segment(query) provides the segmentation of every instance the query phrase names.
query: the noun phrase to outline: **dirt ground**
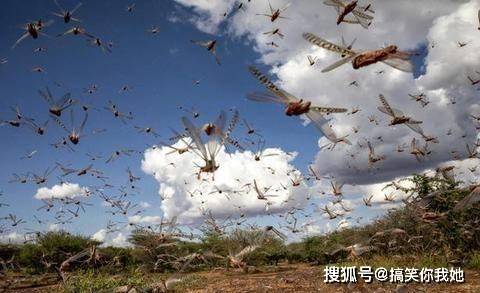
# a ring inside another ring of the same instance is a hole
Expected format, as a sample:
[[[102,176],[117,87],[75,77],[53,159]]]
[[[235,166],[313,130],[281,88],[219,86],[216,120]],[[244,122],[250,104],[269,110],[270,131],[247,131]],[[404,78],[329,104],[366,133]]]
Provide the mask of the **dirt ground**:
[[[221,269],[205,272],[192,273],[185,276],[185,282],[178,285],[176,292],[283,292],[377,292],[396,292],[400,293],[413,292],[426,292],[431,293],[450,292],[463,293],[480,292],[480,271],[466,271],[465,283],[453,284],[409,284],[399,290],[396,284],[374,282],[370,284],[357,284],[353,285],[339,284],[324,284],[323,279],[323,267],[317,267],[306,265],[284,265],[270,270],[266,269],[258,270],[253,269],[248,273],[237,271]],[[18,279],[14,289],[0,290],[0,292],[16,292],[41,293],[46,292],[50,293],[60,291],[60,286],[39,280],[34,281],[25,279]]]
[[[388,283],[357,284],[353,286],[348,286],[344,284],[325,284],[323,281],[323,267],[314,267],[306,265],[283,267],[284,271],[269,273],[252,273],[248,274],[221,272],[205,272],[196,274],[205,277],[206,282],[203,288],[193,289],[187,289],[188,292],[379,292],[396,292],[397,285]],[[466,282],[461,284],[410,284],[406,285],[404,291],[397,292],[454,292],[458,293],[469,292],[480,292],[480,271],[466,271]]]

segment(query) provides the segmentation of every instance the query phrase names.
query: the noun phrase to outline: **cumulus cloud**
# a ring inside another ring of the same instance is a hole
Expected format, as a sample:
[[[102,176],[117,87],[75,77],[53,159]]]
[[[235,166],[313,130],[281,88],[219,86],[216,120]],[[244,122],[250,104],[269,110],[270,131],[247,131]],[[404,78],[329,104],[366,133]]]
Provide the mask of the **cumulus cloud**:
[[[160,185],[159,193],[162,199],[161,208],[166,218],[178,217],[179,222],[188,223],[197,221],[203,217],[204,212],[210,211],[215,217],[224,217],[241,212],[247,216],[254,216],[280,212],[295,206],[302,206],[308,194],[307,185],[293,186],[291,180],[301,175],[290,163],[296,155],[288,154],[277,148],[265,149],[265,154],[276,154],[264,157],[259,161],[255,161],[255,154],[250,151],[230,153],[226,153],[223,147],[216,158],[220,165],[214,175],[203,173],[200,179],[197,178],[198,169],[202,162],[194,153],[190,152],[180,154],[167,147],[154,147],[146,150],[142,164],[143,171],[154,176]],[[269,188],[266,193],[268,200],[261,200],[257,198],[257,194],[254,189],[254,178],[261,190]],[[147,217],[137,217],[132,220],[141,221],[146,221]],[[186,146],[180,141],[173,146],[180,148]],[[149,222],[155,219],[148,218]]]
[[[477,12],[480,7],[480,0],[464,1],[381,1],[374,4],[375,18],[371,27],[367,31],[358,25],[335,24],[335,11],[320,1],[299,1],[293,3],[284,13],[290,20],[279,20],[272,24],[267,18],[255,14],[268,11],[268,1],[256,1],[248,4],[247,13],[237,13],[227,21],[227,31],[234,36],[248,38],[260,54],[260,61],[271,66],[271,73],[277,77],[280,86],[295,95],[311,101],[315,104],[362,108],[356,115],[335,115],[331,123],[340,136],[349,134],[349,139],[360,144],[338,147],[336,151],[318,151],[314,162],[319,173],[323,175],[329,174],[346,183],[366,185],[382,182],[432,168],[454,159],[466,158],[465,142],[472,144],[479,134],[468,114],[480,114],[478,91],[467,81],[467,75],[475,76],[475,72],[480,66],[480,41],[477,30],[478,22]],[[354,70],[348,64],[328,73],[321,73],[319,69],[334,62],[339,56],[307,43],[301,36],[303,32],[312,32],[328,40],[341,44],[341,35],[348,41],[357,38],[354,49],[377,49],[386,44],[395,44],[405,50],[413,50],[426,45],[427,53],[424,63],[425,73],[416,77],[381,64],[375,64],[359,70]],[[423,139],[403,125],[388,126],[389,118],[377,110],[380,92],[384,95],[392,106],[421,121],[425,134],[437,137],[440,143],[430,143],[431,156],[419,163],[409,152],[408,147],[414,136],[423,143]],[[368,155],[367,140],[372,142],[377,153],[386,155],[386,160],[378,163],[373,169],[368,166]],[[182,4],[207,10],[203,17],[220,13],[214,4],[207,7],[198,1],[184,0]],[[280,48],[273,48],[267,44],[273,37],[262,34],[278,26],[285,35],[284,40],[274,39]],[[424,92],[431,103],[424,108],[409,98],[408,93],[416,94]],[[316,66],[309,67],[306,57],[307,53],[318,57]],[[274,8],[283,7],[288,1],[271,1]],[[368,118],[372,114],[378,118],[379,125],[373,125]],[[360,87],[348,86],[352,80],[357,80]],[[468,42],[467,46],[458,48],[457,41]],[[403,145],[407,149],[403,152],[397,152],[397,147]],[[319,146],[327,142],[325,138],[320,138]],[[358,133],[352,132],[352,127],[360,128]],[[383,69],[385,74],[376,74]]]
[[[100,229],[91,236],[91,239],[101,242],[102,242],[102,246],[124,247],[130,246],[132,245],[128,242],[128,238],[125,231],[123,231],[112,233],[108,233],[106,229]]]
[[[220,24],[225,18],[224,13],[228,14],[232,9],[233,5],[238,1],[234,0],[213,1],[209,0],[197,0],[193,1],[189,0],[174,0],[177,2],[187,7],[192,8],[195,14],[194,18],[189,18],[189,21],[196,25],[197,28],[207,33],[216,33]]]
[[[79,184],[66,182],[59,185],[57,184],[50,188],[46,187],[42,187],[38,189],[34,197],[39,200],[48,199],[56,199],[71,198],[87,196],[88,192],[88,188],[79,186]]]
[[[101,242],[103,242],[106,238],[107,234],[107,230],[105,229],[100,229],[100,230],[94,233],[91,237],[91,239]]]

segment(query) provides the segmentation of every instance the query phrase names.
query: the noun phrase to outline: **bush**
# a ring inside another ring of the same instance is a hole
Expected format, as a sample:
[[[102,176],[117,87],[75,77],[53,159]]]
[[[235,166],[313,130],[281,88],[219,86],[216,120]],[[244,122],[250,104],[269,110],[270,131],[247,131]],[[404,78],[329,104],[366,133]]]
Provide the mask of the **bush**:
[[[15,260],[27,273],[34,274],[43,273],[47,271],[54,271],[55,267],[59,267],[62,262],[70,256],[99,243],[83,236],[70,234],[64,231],[57,232],[49,232],[42,234],[38,234],[34,242],[30,243],[14,245],[10,244],[0,246],[0,257],[5,260],[9,259],[15,254]],[[52,264],[48,269],[46,263]]]
[[[308,237],[299,242],[286,245],[275,236],[267,234],[261,229],[236,229],[223,233],[214,229],[206,230],[199,242],[181,240],[172,235],[148,230],[134,230],[129,239],[134,248],[117,248],[109,247],[99,248],[99,252],[107,261],[103,262],[104,267],[100,269],[98,278],[93,278],[93,272],[79,270],[78,285],[70,284],[79,288],[93,282],[92,288],[110,288],[114,286],[137,282],[139,278],[117,280],[105,277],[125,270],[132,271],[140,266],[148,271],[169,272],[177,271],[192,253],[216,254],[216,257],[206,257],[205,261],[197,259],[185,270],[198,270],[208,267],[225,266],[228,254],[234,255],[249,245],[261,245],[243,259],[247,264],[256,266],[275,265],[284,260],[291,262],[311,262],[321,265],[332,263],[346,262],[358,265],[385,266],[401,266],[432,267],[458,265],[467,265],[472,268],[480,268],[480,235],[478,227],[480,220],[479,204],[460,212],[452,211],[457,202],[469,194],[468,189],[458,187],[458,183],[440,178],[415,175],[411,180],[413,187],[405,192],[415,194],[414,200],[407,203],[404,207],[388,211],[385,215],[365,226],[349,228],[323,235]],[[45,261],[51,264],[51,272],[68,257],[99,243],[83,236],[74,235],[61,231],[39,234],[33,243],[18,245],[8,244],[0,246],[0,257],[6,261],[15,255],[15,261],[30,273],[41,273],[46,271]],[[375,251],[353,258],[345,248],[354,244],[375,246]],[[439,216],[436,220],[428,222],[421,217],[428,212]],[[393,229],[402,229],[396,235],[388,234]],[[341,251],[335,255],[331,254],[334,250]]]
[[[36,240],[36,243],[40,248],[46,259],[51,263],[55,264],[56,266],[60,266],[61,263],[69,257],[78,253],[94,245],[98,245],[101,244],[97,241],[92,240],[87,237],[79,235],[74,235],[69,233],[65,231],[60,231],[56,232],[52,231],[39,235]]]
[[[46,270],[45,266],[42,262],[42,257],[43,253],[42,249],[39,245],[30,243],[19,246],[18,257],[18,261],[20,266],[25,269],[27,273],[34,274],[42,273]]]
[[[271,265],[277,265],[282,260],[286,258],[286,248],[284,244],[279,240],[271,239],[265,243],[259,248],[248,255],[245,259],[246,263],[254,266]]]
[[[134,230],[128,240],[135,246],[131,252],[133,259],[136,263],[141,263],[143,268],[150,271],[166,272],[175,270],[174,263],[178,258],[198,251],[201,246],[192,242],[187,242],[181,241],[167,234],[144,230]]]
[[[113,273],[119,271],[123,271],[127,268],[130,268],[138,265],[138,262],[136,262],[132,254],[132,249],[130,248],[112,247],[103,247],[99,248],[99,252],[105,259],[109,261],[109,265],[102,269],[102,271]]]

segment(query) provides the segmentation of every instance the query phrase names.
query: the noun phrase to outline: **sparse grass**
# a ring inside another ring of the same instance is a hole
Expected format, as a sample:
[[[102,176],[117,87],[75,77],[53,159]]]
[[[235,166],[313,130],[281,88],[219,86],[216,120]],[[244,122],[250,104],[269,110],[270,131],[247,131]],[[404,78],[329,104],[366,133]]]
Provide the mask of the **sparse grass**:
[[[113,275],[102,273],[95,274],[92,270],[89,270],[84,272],[77,272],[68,279],[64,287],[64,292],[111,292],[115,288],[126,285],[130,285],[140,287],[144,287],[151,283],[152,281],[148,274],[136,273],[126,273],[118,275]]]
[[[473,253],[470,259],[470,262],[468,263],[468,267],[472,269],[480,269],[480,252],[478,251],[474,253]]]
[[[444,257],[434,257],[423,255],[425,256],[421,256],[417,262],[417,267],[425,267],[432,268],[443,267],[447,267],[451,266],[448,263],[447,259]]]
[[[202,284],[206,284],[207,278],[203,276],[196,274],[192,274],[186,276],[179,282],[174,285],[172,289],[176,292],[184,292],[188,290],[186,289],[191,290],[200,289],[204,287]]]

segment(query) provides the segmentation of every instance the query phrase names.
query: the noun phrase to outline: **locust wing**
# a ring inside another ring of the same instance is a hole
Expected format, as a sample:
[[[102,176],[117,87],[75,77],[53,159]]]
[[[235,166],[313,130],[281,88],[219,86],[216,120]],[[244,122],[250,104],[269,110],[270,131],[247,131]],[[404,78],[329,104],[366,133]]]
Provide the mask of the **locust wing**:
[[[310,107],[310,110],[319,111],[317,112],[326,113],[343,113],[348,111],[348,109],[344,108],[326,107],[319,107],[313,106],[315,107]]]
[[[478,186],[472,190],[470,194],[465,197],[456,204],[453,210],[457,212],[463,210],[470,208],[476,203],[480,202],[480,187]]]
[[[257,194],[261,195],[263,194],[260,190],[257,184],[256,179],[254,179],[254,188],[257,193]]]
[[[56,107],[57,105],[60,109],[62,111],[66,110],[69,107],[73,105],[76,101],[72,98],[71,97],[71,93],[67,93],[60,99],[55,104]]]
[[[215,132],[216,135],[222,135],[226,124],[226,115],[225,111],[222,110],[216,119],[214,123],[216,129]]]
[[[374,17],[361,11],[357,9],[356,9],[352,11],[352,14],[356,16],[358,18],[369,20],[372,20],[373,18]]]
[[[209,47],[211,43],[211,41],[205,41],[195,40],[191,40],[191,43],[193,43],[200,46],[205,47]]]
[[[259,70],[255,67],[253,66],[249,66],[248,69],[253,76],[259,80],[262,84],[266,86],[268,90],[274,93],[281,92],[281,90],[269,80],[270,79],[266,76]]]
[[[337,8],[342,8],[346,5],[342,2],[337,0],[327,0],[323,2],[325,5],[329,6],[333,6]]]
[[[216,120],[214,124],[215,126],[215,132],[213,136],[207,143],[207,148],[210,155],[210,158],[214,158],[219,150],[221,145],[223,141],[224,129],[226,121],[226,115],[224,111],[222,110]]]
[[[411,149],[413,150],[417,148],[417,146],[416,142],[417,142],[415,138],[413,138],[411,142]]]
[[[262,94],[255,94],[247,96],[251,100],[262,102],[272,102],[284,104],[288,104],[290,102],[298,100],[299,99],[292,100],[286,92],[280,89],[270,81],[268,77],[266,76],[256,68],[252,66],[249,66],[248,69],[252,75],[262,83],[270,92],[274,94],[274,96],[270,95]]]
[[[20,42],[21,42],[30,35],[29,34],[27,31],[26,33],[25,33],[16,41],[12,47],[13,50]]]
[[[85,112],[84,120],[82,122],[79,129],[79,132],[82,133],[88,118],[88,112]]]
[[[272,226],[271,230],[274,234],[278,236],[282,241],[286,241],[288,239],[286,235],[277,229],[273,227]]]
[[[423,135],[423,129],[417,124],[423,123],[420,121],[416,121],[419,123],[405,123],[405,125],[411,129],[413,131],[419,134]]]
[[[70,133],[70,131],[65,125],[59,118],[52,115],[50,115],[53,120],[54,118],[54,120],[65,132]]]
[[[361,11],[375,13],[375,11],[371,8],[371,4],[367,4],[366,6],[357,6],[357,8]]]
[[[356,56],[357,55],[352,55],[341,59],[332,64],[321,70],[322,73],[328,72],[349,62],[355,58]]]
[[[73,14],[82,6],[82,4],[80,1],[70,13]]]
[[[382,105],[383,106],[378,107],[378,110],[388,115],[393,117],[397,116],[394,111],[390,106],[388,102],[387,102],[385,97],[381,94],[379,96],[380,101]]]
[[[369,140],[367,143],[369,150],[371,154],[374,154],[374,149],[371,144]]]
[[[237,125],[239,120],[239,111],[235,109],[225,134],[228,137],[233,131]]]
[[[275,95],[271,93],[252,93],[247,95],[247,99],[258,102],[269,103],[277,103],[285,105],[289,102],[285,100],[286,99]]]
[[[272,15],[274,12],[274,10],[272,6],[271,5],[270,1],[268,1],[270,12]]]
[[[357,39],[358,38],[354,38],[351,43],[347,45],[347,44],[343,36],[342,37],[342,44],[345,48],[350,49],[352,48],[355,43]]]
[[[315,63],[315,59],[317,59],[311,56],[312,55],[307,55],[307,58],[310,64],[312,65]]]
[[[251,245],[246,247],[236,254],[234,257],[241,260],[248,254],[256,250],[259,246],[260,245]]]
[[[212,51],[210,51],[215,58],[216,63],[219,65],[221,65],[221,62],[218,56],[217,55],[216,46],[215,46],[210,50]]]
[[[373,17],[358,10],[353,10],[352,13],[355,19],[363,28],[367,29],[370,25],[373,19]]]
[[[54,2],[58,8],[62,11],[62,13],[66,11],[62,6],[60,6],[57,0],[54,0]],[[63,18],[63,15],[62,16]]]
[[[197,148],[201,153],[202,158],[207,161],[208,157],[207,151],[203,142],[197,129],[190,120],[186,117],[182,117],[181,119],[188,133],[192,139],[195,144]]]
[[[305,114],[307,117],[324,136],[332,142],[334,143],[338,142],[338,137],[330,126],[327,119],[325,119],[321,113],[316,111],[310,111]]]
[[[381,62],[390,66],[401,71],[409,73],[413,72],[413,65],[411,61],[409,60],[402,59],[398,58],[391,58],[381,61]]]
[[[54,100],[52,95],[48,87],[47,87],[44,93],[42,90],[38,90],[38,92],[50,106],[54,105]]]
[[[290,8],[291,3],[287,3],[284,7],[280,9],[281,12],[285,11],[289,6]]]
[[[324,49],[346,56],[356,55],[356,52],[350,49],[344,47],[330,42],[319,37],[311,33],[305,33],[301,36],[307,41]]]

